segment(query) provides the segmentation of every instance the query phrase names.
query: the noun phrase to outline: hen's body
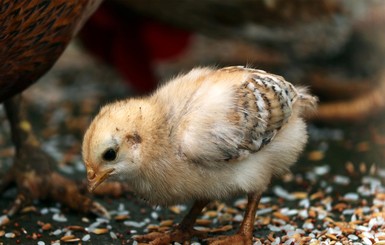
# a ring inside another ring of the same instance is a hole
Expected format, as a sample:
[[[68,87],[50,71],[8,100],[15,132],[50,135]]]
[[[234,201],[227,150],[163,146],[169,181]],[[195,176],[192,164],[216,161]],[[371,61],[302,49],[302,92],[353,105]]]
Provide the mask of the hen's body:
[[[102,0],[57,0],[53,1],[41,0],[21,1],[9,0],[1,1],[0,11],[0,102],[22,91],[30,85],[37,81],[44,73],[50,69],[64,50],[70,41],[87,19],[99,5]]]
[[[70,41],[86,20],[100,4],[101,0],[5,0],[0,3],[0,102],[4,102],[7,114],[11,127],[12,138],[16,148],[15,161],[10,170],[0,178],[0,193],[12,183],[16,183],[19,188],[19,192],[12,207],[7,211],[7,215],[13,215],[25,205],[34,199],[51,199],[62,203],[74,209],[85,212],[92,212],[102,215],[108,215],[107,211],[99,204],[80,193],[77,184],[54,171],[56,163],[52,158],[41,150],[39,143],[34,136],[32,128],[20,106],[20,98],[16,95],[38,80],[43,74],[49,70],[59,57]]]

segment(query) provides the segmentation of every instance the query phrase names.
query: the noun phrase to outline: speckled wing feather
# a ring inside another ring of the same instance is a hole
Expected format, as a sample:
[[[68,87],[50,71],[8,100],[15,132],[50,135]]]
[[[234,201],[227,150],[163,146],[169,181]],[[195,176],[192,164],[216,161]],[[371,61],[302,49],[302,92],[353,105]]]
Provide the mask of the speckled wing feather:
[[[306,93],[301,94],[301,90],[297,90],[293,85],[286,81],[282,77],[267,73],[263,71],[241,67],[228,67],[215,71],[220,79],[220,81],[214,83],[213,87],[209,88],[215,91],[221,91],[219,84],[223,83],[225,87],[233,93],[223,93],[223,101],[211,100],[203,96],[210,97],[212,92],[201,93],[202,100],[206,100],[206,105],[202,106],[201,112],[196,112],[194,116],[188,121],[183,135],[180,152],[185,157],[193,162],[206,163],[229,161],[235,161],[243,159],[249,155],[258,151],[271,141],[277,133],[288,121],[293,111],[293,106],[299,99],[308,100]],[[222,77],[229,77],[229,79],[240,78],[240,81],[225,82]],[[199,124],[203,129],[195,125],[198,119],[193,118],[199,118]],[[223,105],[229,99],[231,104]],[[212,114],[216,114],[213,118]]]

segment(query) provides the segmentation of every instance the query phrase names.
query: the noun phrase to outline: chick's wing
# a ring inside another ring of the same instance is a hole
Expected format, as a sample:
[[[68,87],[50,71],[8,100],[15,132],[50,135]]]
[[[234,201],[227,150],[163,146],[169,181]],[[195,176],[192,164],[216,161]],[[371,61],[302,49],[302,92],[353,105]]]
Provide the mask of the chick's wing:
[[[189,74],[178,78],[170,86],[179,92],[174,98],[174,102],[170,108],[173,128],[171,134],[178,146],[178,154],[187,160],[192,162],[206,164],[229,161],[235,161],[245,158],[250,154],[258,151],[272,140],[277,131],[287,122],[292,112],[292,105],[297,98],[297,92],[295,88],[281,77],[269,74],[262,71],[240,67],[229,67],[218,70],[202,70],[200,77],[197,70],[193,71],[193,75]]]

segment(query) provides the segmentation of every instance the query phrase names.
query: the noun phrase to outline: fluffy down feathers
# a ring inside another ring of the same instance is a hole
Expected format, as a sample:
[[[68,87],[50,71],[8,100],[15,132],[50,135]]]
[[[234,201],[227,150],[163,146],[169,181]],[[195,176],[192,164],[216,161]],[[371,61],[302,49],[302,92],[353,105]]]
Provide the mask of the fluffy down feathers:
[[[307,140],[306,127],[301,117],[306,108],[314,108],[317,100],[304,89],[295,87],[281,77],[258,70],[241,67],[228,67],[222,69],[198,68],[176,78],[166,84],[149,97],[125,100],[105,106],[94,120],[85,135],[83,146],[83,154],[91,185],[109,178],[123,178],[132,185],[139,195],[153,203],[167,205],[192,200],[208,200],[224,198],[240,193],[263,192],[273,174],[280,174],[296,161]],[[109,149],[116,152],[116,158],[106,160],[103,154]]]

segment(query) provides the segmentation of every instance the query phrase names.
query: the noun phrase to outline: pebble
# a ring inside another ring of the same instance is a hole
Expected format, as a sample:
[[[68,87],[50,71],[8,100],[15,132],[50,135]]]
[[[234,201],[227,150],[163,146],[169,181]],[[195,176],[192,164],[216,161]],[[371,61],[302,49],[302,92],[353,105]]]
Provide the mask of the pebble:
[[[272,197],[263,197],[260,199],[260,203],[263,204],[270,203],[272,199],[270,198]]]
[[[321,176],[326,174],[329,173],[330,169],[330,166],[328,165],[321,165],[323,166],[318,166],[314,168],[314,173],[317,175]]]
[[[82,222],[87,223],[91,222],[90,221],[87,217],[82,217],[81,221],[82,219]]]
[[[334,182],[337,184],[343,185],[347,185],[350,184],[350,178],[346,176],[339,175],[335,175],[337,176],[334,176]]]
[[[117,210],[118,210],[118,212],[126,211],[125,206],[123,203],[120,203]]]
[[[9,238],[15,238],[16,237],[15,233],[11,232],[7,233],[5,233],[4,237]]]
[[[91,237],[90,234],[87,234],[83,236],[81,240],[85,242],[90,240]]]
[[[286,212],[282,212],[286,215],[289,216],[293,216],[298,214],[300,212],[298,210],[294,209],[289,209],[291,210],[287,210]]]
[[[57,236],[61,234],[62,232],[62,230],[60,229],[58,229],[53,232],[51,233],[56,236]]]
[[[239,222],[239,223],[243,221],[243,215],[239,214],[236,214],[233,219],[234,222]]]
[[[274,194],[278,196],[279,197],[283,198],[287,200],[294,200],[296,199],[294,195],[291,194],[286,190],[280,186],[274,186],[273,190]]]
[[[114,240],[118,239],[117,235],[112,231],[109,232],[111,233],[109,233],[111,238]]]
[[[239,199],[235,201],[233,205],[236,207],[243,208],[244,208],[247,203],[247,199],[243,198],[241,199]],[[262,203],[261,200],[260,203]]]
[[[124,223],[123,221],[124,225],[136,228],[140,228],[145,226],[148,222],[142,221],[143,222],[131,221],[124,221]]]
[[[310,206],[310,200],[308,199],[303,199],[299,202],[299,206],[306,208],[309,208]]]
[[[257,215],[262,215],[270,213],[273,211],[272,208],[263,208],[265,209],[261,209],[257,210],[256,215],[259,216]]]
[[[0,217],[0,226],[8,224],[10,220],[9,219],[8,215],[3,215],[1,216]]]
[[[307,222],[303,224],[302,228],[304,229],[313,230],[314,229],[314,225],[312,223],[308,222]]]
[[[345,215],[349,215],[354,214],[356,210],[354,209],[346,209],[342,211],[342,214]]]
[[[52,218],[54,221],[59,222],[67,222],[67,218],[62,214],[56,213],[55,212]]]
[[[280,232],[282,229],[279,227],[272,225],[269,224],[268,227],[270,230],[271,231],[276,232]]]
[[[347,193],[344,195],[344,199],[348,200],[349,201],[357,201],[359,199],[359,195],[356,193]]]
[[[367,245],[372,245],[373,244],[371,240],[369,238],[365,237],[362,239],[364,244]]]
[[[110,221],[110,220],[106,218],[102,218],[98,217],[100,218],[96,218],[96,222],[103,223],[109,223]]]
[[[159,217],[158,213],[156,212],[151,212],[151,218],[155,220],[157,220]]]
[[[60,213],[61,212],[60,209],[52,207],[48,209],[50,210],[49,211],[53,213]]]
[[[301,217],[303,219],[305,219],[309,217],[308,212],[308,210],[306,209],[302,209],[304,210],[300,210],[298,214],[300,218]]]

